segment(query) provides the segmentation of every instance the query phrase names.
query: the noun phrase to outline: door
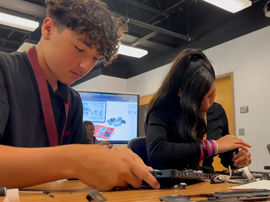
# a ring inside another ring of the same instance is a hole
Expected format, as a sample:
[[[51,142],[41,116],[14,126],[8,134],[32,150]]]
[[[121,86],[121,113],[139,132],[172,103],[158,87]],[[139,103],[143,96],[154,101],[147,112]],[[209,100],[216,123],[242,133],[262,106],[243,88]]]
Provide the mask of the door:
[[[236,135],[235,130],[235,120],[234,99],[233,80],[233,72],[226,74],[217,77],[216,82],[216,97],[215,102],[216,102],[222,105],[226,113],[228,119],[229,127],[229,131],[231,135]],[[213,165],[215,170],[218,171],[226,170],[227,169],[221,165],[219,157],[215,157]]]

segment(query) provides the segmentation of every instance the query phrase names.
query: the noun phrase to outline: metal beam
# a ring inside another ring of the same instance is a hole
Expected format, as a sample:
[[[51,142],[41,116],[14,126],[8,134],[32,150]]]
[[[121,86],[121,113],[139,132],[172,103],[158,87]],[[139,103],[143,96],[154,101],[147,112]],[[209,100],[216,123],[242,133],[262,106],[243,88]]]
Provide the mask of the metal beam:
[[[146,40],[148,41],[144,41],[146,42],[142,44],[140,42],[140,45],[144,46],[146,48],[153,49],[159,51],[168,51],[174,49],[173,47],[167,45],[152,41]],[[134,43],[138,40],[140,40],[141,39],[137,37],[129,34],[128,33],[124,33],[123,36],[123,40],[124,44],[131,46]],[[148,35],[150,36],[150,34],[154,34],[152,32]]]
[[[158,32],[154,31],[149,34],[137,40],[131,44],[129,45],[134,46],[135,46],[151,38],[156,35],[158,34],[156,33]]]
[[[24,41],[25,39],[28,35],[29,34],[25,34],[21,39],[21,41]]]
[[[128,23],[142,27],[148,29],[155,31],[159,33],[161,33],[172,36],[178,38],[188,41],[192,40],[192,38],[184,35],[179,34],[175,32],[170,31],[162,28],[145,23],[131,18],[128,18],[127,21]],[[113,14],[118,17],[126,18],[127,17],[117,14]]]
[[[120,0],[125,2],[131,4],[135,6],[151,12],[154,13],[159,14],[160,12],[160,10],[155,9],[151,7],[145,5],[136,1],[132,0]],[[166,17],[169,15],[165,13],[164,14],[160,14]]]
[[[156,0],[156,2],[160,10],[162,10],[162,8],[160,4],[159,0]]]
[[[0,25],[0,28],[5,29],[12,31],[14,31],[25,34],[29,34],[29,31],[24,30],[13,27],[6,26],[4,25]]]
[[[168,16],[168,12],[178,6],[186,1],[187,0],[182,0],[172,6],[161,12],[155,16],[148,20],[148,22],[149,22],[162,15],[167,14]]]
[[[18,46],[22,43],[20,42],[14,41],[6,39],[0,38],[0,41],[4,41],[6,43],[15,44],[13,45],[18,45]]]
[[[8,37],[9,39],[14,32],[14,30],[12,30],[9,35]]]
[[[138,8],[136,7],[135,7],[131,9],[130,8],[129,13],[130,13],[136,10]],[[143,4],[147,2],[149,0],[145,0],[140,3]]]

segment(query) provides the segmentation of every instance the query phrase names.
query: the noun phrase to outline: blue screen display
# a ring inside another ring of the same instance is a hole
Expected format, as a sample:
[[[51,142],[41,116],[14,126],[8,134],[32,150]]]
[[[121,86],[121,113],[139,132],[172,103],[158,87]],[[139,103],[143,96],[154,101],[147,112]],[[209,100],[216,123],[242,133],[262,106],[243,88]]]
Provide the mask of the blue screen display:
[[[138,115],[139,95],[133,94],[111,93],[85,92],[80,91],[79,93],[81,97],[83,105],[83,121],[91,121],[95,126],[95,135],[98,140],[102,141],[106,140],[113,144],[129,143],[128,141],[138,136]]]

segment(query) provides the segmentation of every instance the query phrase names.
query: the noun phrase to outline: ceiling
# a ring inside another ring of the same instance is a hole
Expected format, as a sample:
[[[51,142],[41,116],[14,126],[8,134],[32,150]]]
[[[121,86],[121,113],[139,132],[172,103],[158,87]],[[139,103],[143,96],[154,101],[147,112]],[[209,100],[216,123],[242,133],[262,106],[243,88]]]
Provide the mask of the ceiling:
[[[117,16],[122,16],[129,23],[129,30],[123,37],[124,44],[134,46],[148,50],[148,54],[142,58],[138,59],[120,55],[116,61],[109,67],[104,67],[100,61],[93,70],[83,78],[75,83],[75,85],[99,75],[105,75],[123,78],[129,78],[169,63],[183,49],[188,47],[206,49],[243,35],[257,30],[270,25],[270,18],[264,17],[264,0],[252,0],[253,6],[234,14],[231,13],[200,0],[103,0],[107,4],[110,10],[114,12]],[[0,11],[35,20],[41,24],[46,15],[44,4],[44,0],[0,0]],[[39,27],[35,32],[28,32],[4,26],[0,26],[0,50],[8,52],[16,51],[25,39],[37,42],[41,35]]]

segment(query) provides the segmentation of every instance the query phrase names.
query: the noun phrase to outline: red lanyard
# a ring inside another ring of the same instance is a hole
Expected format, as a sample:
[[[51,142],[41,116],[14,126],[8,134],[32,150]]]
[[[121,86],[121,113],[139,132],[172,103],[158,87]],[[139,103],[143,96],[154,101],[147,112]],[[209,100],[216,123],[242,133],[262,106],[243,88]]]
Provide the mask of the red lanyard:
[[[42,108],[46,127],[48,137],[50,145],[51,146],[55,146],[63,144],[63,139],[65,131],[68,116],[70,104],[70,96],[69,87],[68,90],[68,100],[65,104],[66,119],[62,134],[61,140],[59,142],[57,128],[56,126],[55,119],[52,107],[52,105],[48,88],[47,81],[41,68],[38,62],[37,55],[36,51],[34,47],[31,47],[27,53],[27,55],[33,69],[37,83],[39,91]]]

